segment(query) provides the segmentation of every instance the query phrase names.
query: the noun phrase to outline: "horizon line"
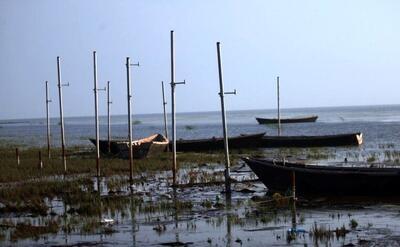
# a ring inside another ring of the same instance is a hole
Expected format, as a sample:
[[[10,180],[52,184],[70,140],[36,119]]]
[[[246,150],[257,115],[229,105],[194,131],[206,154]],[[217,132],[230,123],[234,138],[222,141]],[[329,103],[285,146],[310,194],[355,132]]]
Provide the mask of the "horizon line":
[[[303,107],[290,107],[280,108],[281,110],[306,109],[331,108],[336,108],[357,107],[368,107],[375,106],[373,107],[382,106],[400,106],[400,104],[377,104],[375,105],[351,105],[333,106]],[[264,110],[271,111],[269,110],[274,110],[277,108],[265,108],[261,109],[247,109],[231,110],[227,110],[227,112],[253,111],[259,111]],[[42,119],[46,117],[44,116],[42,117],[18,118],[5,118],[0,119],[0,121],[11,121],[15,120],[32,119]],[[177,114],[184,114],[203,113],[207,113],[218,112],[221,110],[211,110],[207,111],[203,111],[181,112],[177,112]],[[150,113],[136,113],[132,114],[132,116],[137,115],[150,115],[163,114],[163,112],[154,112]],[[70,118],[91,117],[95,115],[75,115],[73,116],[68,116],[64,118]],[[109,116],[119,116],[128,115],[126,114],[116,114],[112,115]],[[107,117],[107,115],[99,115],[99,117]],[[59,118],[59,116],[57,117],[52,117],[49,119],[54,118]],[[167,112],[167,114],[172,114],[169,112]]]

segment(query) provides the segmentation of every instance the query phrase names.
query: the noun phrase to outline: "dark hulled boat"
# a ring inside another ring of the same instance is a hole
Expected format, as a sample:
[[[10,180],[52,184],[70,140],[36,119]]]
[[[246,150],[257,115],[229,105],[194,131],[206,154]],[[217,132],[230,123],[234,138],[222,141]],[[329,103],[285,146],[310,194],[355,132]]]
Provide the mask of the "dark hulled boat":
[[[291,185],[292,172],[295,172],[296,187],[296,191],[300,194],[343,195],[390,196],[400,195],[399,189],[400,183],[400,168],[396,167],[386,168],[388,167],[374,167],[370,165],[360,167],[348,166],[328,165],[330,166],[316,165],[308,165],[303,162],[286,162],[269,159],[247,158],[242,158],[264,184],[271,190],[286,191]]]
[[[267,135],[263,137],[261,143],[261,147],[269,147],[273,148],[282,147],[313,147],[336,146],[356,146],[361,145],[363,141],[363,137],[362,133],[351,133],[347,134],[328,135],[312,136],[269,136]]]
[[[113,154],[117,154],[119,153],[119,149],[118,148],[115,144],[117,142],[126,142],[126,140],[114,140],[110,141],[110,153]],[[105,153],[109,153],[108,146],[108,140],[99,140],[99,148],[100,152]],[[96,145],[96,139],[91,139],[90,137],[90,142],[94,145]]]
[[[176,145],[177,150],[182,152],[187,151],[206,151],[219,150],[224,149],[224,138],[217,138],[213,137],[208,139],[184,140],[177,140]],[[263,136],[266,134],[264,133],[259,133],[257,134],[242,135],[234,137],[229,137],[228,140],[229,148],[232,149],[250,148],[254,148],[259,146]],[[171,142],[169,147],[172,147]]]
[[[282,124],[287,123],[297,123],[312,122],[316,122],[318,116],[314,115],[312,116],[299,117],[287,118],[281,118],[280,121]],[[276,118],[260,118],[256,117],[256,121],[257,120],[259,124],[276,124],[278,123],[278,119]]]

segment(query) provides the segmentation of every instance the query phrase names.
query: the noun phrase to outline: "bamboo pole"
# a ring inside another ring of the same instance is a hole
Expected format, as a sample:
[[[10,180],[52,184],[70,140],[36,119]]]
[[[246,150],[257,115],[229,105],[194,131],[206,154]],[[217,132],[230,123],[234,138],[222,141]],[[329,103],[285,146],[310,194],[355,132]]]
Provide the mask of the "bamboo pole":
[[[59,101],[60,116],[61,136],[62,158],[63,159],[64,171],[65,173],[67,170],[66,158],[65,149],[65,142],[64,127],[63,108],[63,107],[62,87],[65,86],[70,85],[68,84],[63,85],[61,81],[61,74],[60,57],[57,57],[57,69],[58,81]]]
[[[279,76],[277,76],[277,110],[278,126],[278,136],[282,135],[281,134],[281,127],[280,110],[280,92],[279,85],[280,87],[279,82]]]
[[[110,100],[110,81],[108,81],[107,84],[107,113],[108,125],[107,123],[108,129],[108,151],[110,154],[111,150],[111,123],[110,110],[110,106],[112,102]]]
[[[95,113],[95,126],[96,146],[96,176],[99,177],[100,177],[100,160],[99,141],[99,127],[98,108],[98,98],[97,79],[97,60],[96,51],[93,51],[94,80],[94,93]]]
[[[173,156],[172,163],[173,181],[173,185],[176,185],[177,161],[176,160],[176,115],[175,110],[176,112],[175,99],[175,86],[179,84],[185,84],[185,81],[181,82],[175,82],[175,71],[174,50],[174,32],[172,29],[170,32],[170,41],[171,63],[171,102],[172,112],[171,110],[172,116],[172,128]]]
[[[230,171],[229,147],[228,142],[227,126],[226,119],[226,115],[224,98],[224,94],[236,94],[236,90],[233,92],[224,92],[223,75],[221,57],[221,51],[220,42],[217,42],[217,55],[218,65],[219,79],[220,91],[219,93],[221,101],[222,126],[223,128],[225,159],[225,185],[226,193],[229,194],[231,193]]]
[[[130,62],[130,58],[128,56],[126,59],[127,79],[127,94],[128,114],[128,129],[129,149],[129,157],[130,177],[130,181],[132,184],[133,178],[133,156],[132,137],[132,133],[131,114],[131,97],[132,99],[131,90],[130,67],[133,66],[139,66],[139,63],[135,64],[131,64]]]
[[[164,128],[165,136],[168,140],[168,133],[167,120],[166,107],[167,103],[165,99],[164,84],[163,80],[161,83],[162,87],[162,92],[163,106],[164,122]]]
[[[49,103],[52,101],[49,98],[49,94],[48,81],[45,82],[46,92],[46,120],[47,126],[47,149],[48,159],[52,158],[51,157],[51,152],[50,135],[50,120],[49,107]]]

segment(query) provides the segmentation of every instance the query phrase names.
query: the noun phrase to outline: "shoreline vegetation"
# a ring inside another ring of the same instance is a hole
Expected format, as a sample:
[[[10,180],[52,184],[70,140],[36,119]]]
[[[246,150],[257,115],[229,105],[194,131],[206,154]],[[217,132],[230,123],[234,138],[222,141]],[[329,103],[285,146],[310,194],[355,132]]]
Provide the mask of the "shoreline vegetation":
[[[207,218],[206,223],[212,225],[214,221],[224,220],[224,211],[231,207],[235,208],[234,213],[225,220],[241,227],[267,227],[288,217],[291,202],[290,191],[285,194],[271,192],[267,196],[265,188],[254,186],[254,182],[247,182],[243,180],[233,184],[235,193],[240,193],[240,197],[231,203],[223,199],[223,173],[224,155],[222,151],[206,153],[178,153],[177,160],[182,172],[179,177],[180,185],[171,189],[172,178],[171,169],[171,153],[163,153],[154,157],[134,160],[134,179],[131,184],[129,180],[129,160],[106,155],[101,155],[101,177],[96,179],[96,164],[94,148],[85,147],[68,147],[67,152],[67,173],[64,174],[60,148],[52,148],[51,159],[47,159],[47,148],[20,147],[20,164],[17,165],[15,144],[7,146],[0,146],[0,242],[16,242],[26,239],[35,241],[60,234],[80,234],[84,236],[96,234],[111,235],[117,231],[119,222],[115,225],[104,223],[104,219],[121,219],[138,217],[145,224],[154,225],[153,231],[162,235],[174,220],[179,221],[179,215],[187,215],[200,214]],[[232,150],[230,154],[232,167],[236,168],[242,165],[240,158],[244,156],[263,156],[276,157],[280,155],[288,157],[304,157],[313,161],[332,159],[339,154],[334,149],[324,148],[292,149]],[[345,239],[346,234],[354,234],[357,222],[355,221],[326,229],[321,225],[311,224],[308,230],[310,238],[319,241],[327,241],[334,236]],[[337,205],[356,205],[360,202],[351,198],[316,198],[310,199],[300,198],[296,203],[299,208],[322,208]],[[200,195],[206,191],[216,193],[215,198]],[[308,220],[302,215],[298,215],[300,225]],[[285,237],[292,242],[296,237],[292,232]],[[42,154],[43,168],[39,166],[39,150]],[[255,181],[255,176],[248,173],[249,181]],[[216,212],[222,215],[216,218],[209,212]],[[366,162],[371,155],[361,155]],[[397,159],[398,153],[392,153],[390,157]],[[192,221],[190,227],[195,227],[197,221]],[[205,241],[211,238],[205,234]],[[387,146],[382,146],[383,153]]]
[[[71,147],[66,150],[67,158],[67,171],[64,175],[60,148],[53,148],[51,151],[51,159],[47,157],[47,148],[26,147],[19,150],[20,164],[17,164],[16,153],[15,148],[7,148],[0,145],[0,184],[10,182],[17,182],[29,180],[35,180],[52,176],[59,176],[82,175],[92,177],[96,175],[96,167],[95,152],[94,148],[84,147]],[[134,173],[139,173],[153,171],[167,171],[171,169],[172,157],[171,153],[167,152],[155,156],[143,159],[134,159]],[[178,165],[185,167],[200,164],[222,164],[224,161],[224,153],[222,152],[198,153],[192,152],[178,153],[177,159]],[[129,163],[127,159],[123,159],[110,155],[106,155],[102,154],[100,162],[101,176],[106,177],[116,175],[129,175]],[[235,150],[230,153],[232,165],[236,164],[244,155],[262,155],[262,152],[258,150]],[[39,151],[41,152],[43,164],[43,168],[40,170],[39,159]]]
[[[104,227],[98,220],[92,220],[93,217],[101,216],[105,211],[117,213],[123,211],[127,205],[140,205],[143,201],[141,194],[129,193],[131,185],[128,178],[129,170],[129,161],[102,154],[101,163],[101,178],[95,183],[96,165],[94,148],[80,147],[67,148],[67,171],[64,175],[60,148],[52,148],[51,159],[48,159],[46,148],[22,148],[19,153],[20,161],[18,166],[15,148],[0,147],[0,242],[5,240],[14,241],[21,239],[29,239],[38,240],[42,234],[57,234],[60,230],[64,232],[72,231],[70,227],[79,229],[80,233],[92,234],[100,230],[111,234],[112,230]],[[206,182],[224,178],[220,170],[209,174],[194,172],[197,167],[215,166],[223,162],[224,158],[223,152],[216,153],[179,153],[178,158],[178,163],[180,167],[192,169],[186,176],[186,180],[191,184],[195,181]],[[162,153],[156,157],[134,160],[134,176],[133,186],[139,187],[153,179],[155,173],[168,171],[171,167],[171,153]],[[177,209],[181,210],[192,209],[192,201],[179,201],[162,200],[158,203],[154,202],[141,206],[144,212],[154,212]],[[260,155],[259,151],[244,150],[231,153],[232,164],[236,164],[242,155]],[[83,225],[79,222],[67,224],[62,223],[63,218],[73,216],[86,218]],[[64,206],[63,210],[56,210],[53,206],[60,200]],[[167,183],[168,187],[172,179],[170,173],[164,173],[167,177],[163,178]],[[38,154],[40,150],[42,154],[43,168],[40,170]],[[31,220],[39,217],[41,224]]]

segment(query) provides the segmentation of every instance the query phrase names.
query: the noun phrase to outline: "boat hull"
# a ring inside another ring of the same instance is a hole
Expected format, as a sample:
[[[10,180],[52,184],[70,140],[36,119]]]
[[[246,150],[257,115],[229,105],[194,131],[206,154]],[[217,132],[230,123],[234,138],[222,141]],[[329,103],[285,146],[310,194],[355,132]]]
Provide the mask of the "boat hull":
[[[281,124],[292,123],[299,123],[312,122],[316,122],[318,116],[307,116],[309,117],[305,117],[287,118],[281,118],[280,121]],[[256,117],[257,122],[260,124],[276,124],[278,123],[278,119],[276,118],[258,118]]]
[[[162,134],[156,134],[142,139],[132,141],[133,158],[139,159],[156,155],[166,151],[168,147],[169,141]],[[110,142],[111,154],[117,155],[122,158],[129,158],[129,141],[121,140],[115,140]],[[108,140],[99,140],[99,148],[102,153],[108,153]],[[89,139],[95,146],[96,141],[93,139]]]
[[[271,190],[286,191],[291,188],[292,171],[295,173],[296,187],[297,194],[304,195],[310,194],[327,195],[343,195],[366,196],[396,196],[400,195],[400,191],[398,189],[400,185],[400,168],[374,168],[336,167],[314,166],[294,163],[290,163],[274,162],[273,160],[244,158],[245,162],[265,185]]]
[[[209,139],[187,140],[177,140],[176,145],[177,151],[183,152],[187,152],[194,151],[192,152],[203,151],[207,151],[220,150],[224,149],[224,142],[223,138],[211,138]],[[228,138],[229,149],[255,148],[260,146],[262,138],[266,133],[257,133],[259,134],[244,135],[233,137]],[[170,143],[170,147],[172,151],[172,143]]]
[[[261,147],[277,148],[278,147],[317,147],[340,146],[357,146],[363,144],[363,137],[362,133],[352,133],[348,134],[331,135],[315,136],[263,136],[261,143]]]
[[[108,141],[106,140],[99,140],[99,149],[101,153],[105,153],[118,154],[120,150],[119,151],[118,147],[114,144],[119,141],[110,141],[110,151],[109,153],[108,145]],[[89,139],[92,144],[95,145],[96,145],[96,140],[94,139]]]

